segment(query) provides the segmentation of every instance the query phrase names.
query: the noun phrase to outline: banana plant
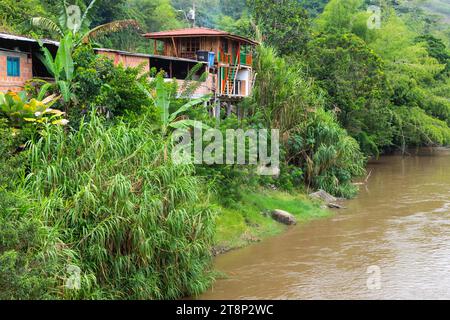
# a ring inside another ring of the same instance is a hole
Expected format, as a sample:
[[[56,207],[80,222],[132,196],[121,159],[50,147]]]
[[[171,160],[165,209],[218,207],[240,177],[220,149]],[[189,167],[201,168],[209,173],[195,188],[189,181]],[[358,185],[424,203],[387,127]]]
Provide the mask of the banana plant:
[[[72,87],[73,87],[73,80],[75,76],[74,69],[74,62],[72,56],[74,45],[72,34],[69,33],[62,38],[55,57],[53,57],[49,50],[41,44],[41,48],[44,54],[39,56],[41,60],[46,67],[50,74],[54,77],[56,86],[57,86],[62,96],[63,100],[67,103],[74,98]]]
[[[60,38],[60,44],[56,56],[54,58],[48,49],[40,42],[43,53],[40,58],[50,73],[55,78],[55,83],[59,90],[66,105],[76,97],[73,94],[74,65],[72,57],[74,49],[80,45],[109,32],[116,32],[120,30],[131,26],[139,29],[138,23],[134,20],[121,20],[115,21],[90,29],[90,23],[89,14],[97,0],[92,0],[82,15],[78,6],[68,5],[67,0],[62,0],[60,5],[61,9],[61,13],[57,23],[45,17],[36,17],[31,19],[31,24],[36,27],[52,32]]]
[[[97,0],[92,0],[82,15],[79,6],[69,5],[66,0],[62,0],[60,4],[60,15],[57,23],[46,17],[35,17],[31,19],[31,24],[35,27],[48,31],[60,38],[63,38],[69,34],[71,34],[73,38],[75,48],[84,43],[86,43],[107,33],[116,32],[129,27],[132,27],[140,30],[139,24],[134,20],[129,19],[125,20],[118,20],[98,26],[94,28],[90,29],[91,22],[89,18],[90,12],[95,5]]]
[[[55,95],[51,95],[45,98],[43,98],[47,89],[43,87],[36,98],[29,99],[24,91],[17,93],[11,91],[5,94],[0,92],[0,113],[4,114],[9,120],[12,127],[19,128],[23,127],[27,123],[33,122],[38,124],[49,123],[57,125],[65,125],[69,121],[63,118],[64,112],[51,108],[54,103],[60,98]]]
[[[171,92],[167,86],[161,74],[158,74],[155,80],[155,89],[152,93],[140,83],[137,83],[137,85],[155,105],[161,117],[161,127],[163,136],[167,134],[169,128],[175,129],[193,127],[199,127],[208,128],[207,126],[195,120],[187,119],[184,113],[195,106],[202,104],[210,100],[210,95],[195,99],[193,99],[183,105],[174,112],[170,113],[170,106],[172,99]]]

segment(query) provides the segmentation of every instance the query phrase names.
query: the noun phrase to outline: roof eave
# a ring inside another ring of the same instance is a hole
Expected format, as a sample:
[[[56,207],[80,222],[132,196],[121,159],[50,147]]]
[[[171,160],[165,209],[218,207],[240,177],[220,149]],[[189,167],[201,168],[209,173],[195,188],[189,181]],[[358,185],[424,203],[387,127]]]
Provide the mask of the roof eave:
[[[253,40],[245,38],[240,36],[228,34],[224,33],[225,34],[200,34],[178,35],[161,35],[153,34],[149,33],[151,34],[143,34],[142,36],[148,39],[160,40],[164,40],[165,39],[170,40],[173,38],[180,38],[201,37],[223,37],[243,42],[253,45],[255,46],[260,44],[259,43]]]

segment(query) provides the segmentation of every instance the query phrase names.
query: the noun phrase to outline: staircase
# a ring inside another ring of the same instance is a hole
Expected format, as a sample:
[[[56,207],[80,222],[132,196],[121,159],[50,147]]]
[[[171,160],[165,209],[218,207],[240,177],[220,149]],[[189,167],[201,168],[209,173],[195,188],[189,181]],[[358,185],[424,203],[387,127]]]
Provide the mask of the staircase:
[[[240,46],[237,51],[234,60],[233,57],[235,55],[220,53],[219,56],[223,61],[227,65],[222,67],[225,74],[224,78],[221,82],[221,94],[228,96],[236,96],[240,95],[240,86],[236,86],[237,82],[237,75],[240,68],[241,61]]]
[[[238,66],[236,64],[235,66],[231,66],[226,68],[226,75],[223,84],[222,92],[226,95],[234,95],[235,89],[234,87],[236,80],[238,70]]]

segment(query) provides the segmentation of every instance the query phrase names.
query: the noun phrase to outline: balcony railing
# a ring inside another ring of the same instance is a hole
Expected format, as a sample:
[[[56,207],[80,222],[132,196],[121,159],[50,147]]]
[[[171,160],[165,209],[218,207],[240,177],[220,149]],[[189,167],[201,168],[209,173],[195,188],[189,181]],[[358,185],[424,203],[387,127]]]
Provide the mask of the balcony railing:
[[[253,57],[251,53],[240,53],[240,64],[243,65],[251,66],[253,61],[252,60]]]
[[[224,53],[220,50],[217,59],[218,57],[218,62],[221,63],[232,65],[238,64],[243,65],[251,66],[252,64],[252,54],[250,53],[242,53],[242,52],[237,55],[233,57],[232,55],[228,53]],[[240,59],[237,61],[235,60]]]
[[[218,58],[217,56],[217,61],[220,63],[229,64],[233,64],[232,58],[231,54],[225,53],[220,50],[219,49]]]

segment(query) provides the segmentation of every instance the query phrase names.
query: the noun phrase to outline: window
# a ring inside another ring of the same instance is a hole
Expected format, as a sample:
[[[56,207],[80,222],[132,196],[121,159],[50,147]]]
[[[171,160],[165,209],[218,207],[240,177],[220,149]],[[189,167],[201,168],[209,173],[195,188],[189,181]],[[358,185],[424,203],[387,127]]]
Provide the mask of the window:
[[[183,39],[181,43],[181,53],[183,57],[195,57],[196,52],[200,50],[200,39],[198,38],[186,38],[188,39]]]
[[[18,57],[7,57],[7,76],[14,77],[20,77],[20,58]]]
[[[222,39],[221,42],[221,46],[222,50],[224,53],[228,53],[228,39]]]

